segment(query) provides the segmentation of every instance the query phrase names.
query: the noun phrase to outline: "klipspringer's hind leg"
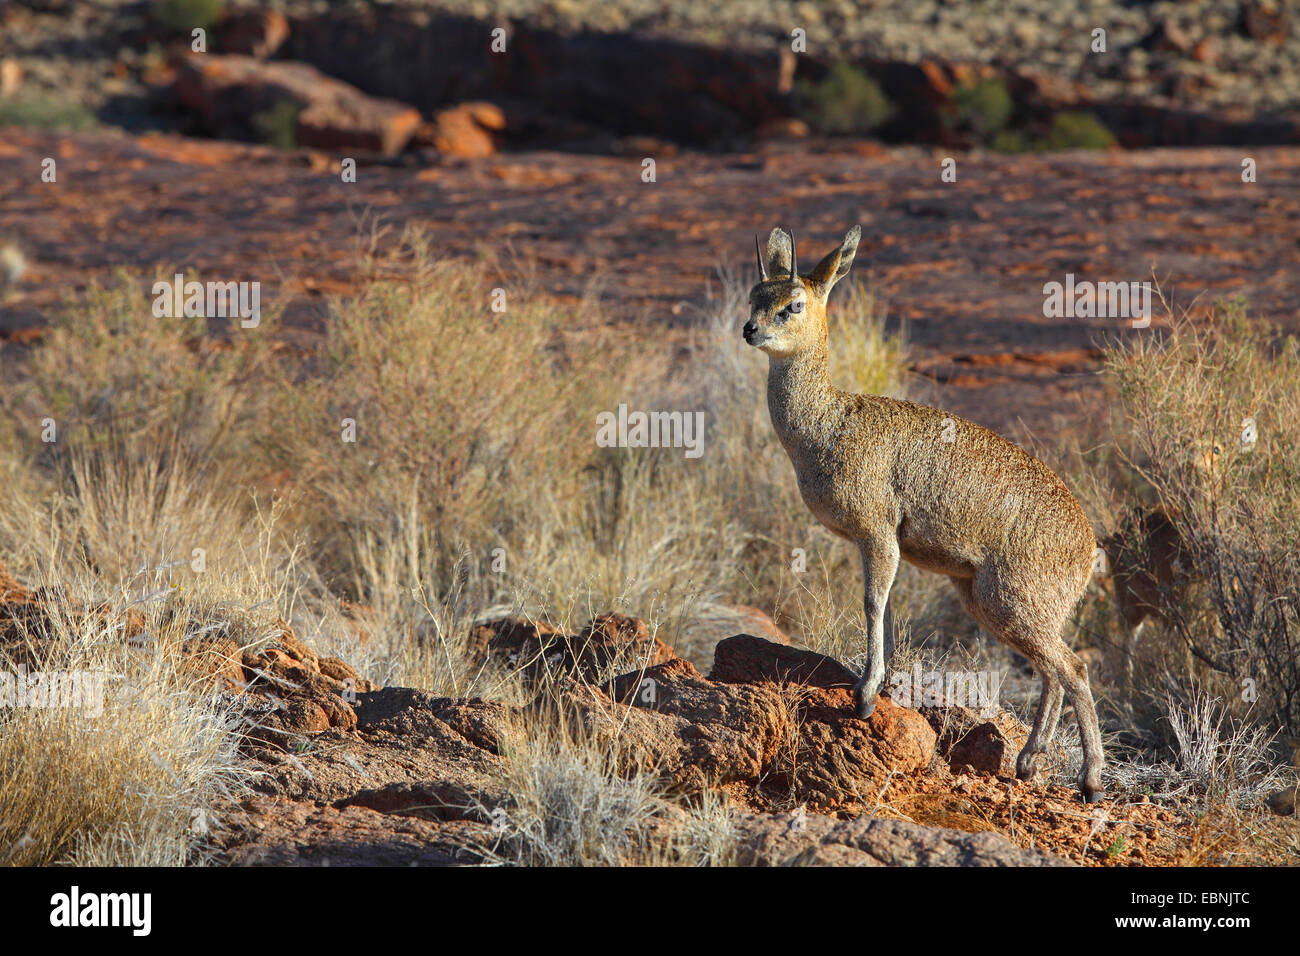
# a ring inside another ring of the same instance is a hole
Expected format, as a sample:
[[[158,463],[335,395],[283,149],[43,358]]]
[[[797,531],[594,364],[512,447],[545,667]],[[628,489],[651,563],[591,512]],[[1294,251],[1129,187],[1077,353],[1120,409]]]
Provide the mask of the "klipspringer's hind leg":
[[[1059,663],[1057,677],[1069,697],[1074,708],[1083,750],[1083,765],[1077,785],[1086,803],[1097,802],[1104,798],[1101,781],[1104,758],[1096,709],[1089,685],[1087,664],[1060,642],[1056,658]]]
[[[895,653],[896,645],[895,623],[892,611],[888,603],[886,603],[883,620],[884,644],[883,656],[886,667],[890,664]]]
[[[1031,732],[1024,747],[1017,758],[1016,777],[1022,780],[1031,780],[1037,770],[1038,756],[1046,750],[1052,739],[1059,719],[1063,694],[1063,688],[1060,683],[1052,679],[1045,668],[1039,668],[1042,687],[1039,701]]]
[[[1044,751],[1052,743],[1061,716],[1064,694],[1064,687],[1058,682],[1054,682],[1054,690],[1051,709],[1044,725],[1042,743]]]
[[[1060,634],[1077,598],[1064,589],[1056,589],[1056,608],[1046,602],[1053,594],[1052,583],[1036,577],[1024,578],[1016,568],[984,566],[972,581],[970,595],[973,616],[1001,640],[1028,657],[1044,681],[1060,685],[1075,709],[1083,751],[1083,768],[1077,785],[1086,802],[1102,800],[1101,777],[1104,761],[1095,705],[1090,691],[1086,664],[1065,645]],[[1030,734],[1034,748],[1046,748],[1045,730],[1059,720],[1059,705],[1054,707],[1050,698],[1038,706],[1043,720],[1035,720],[1037,734]],[[1033,768],[1035,755],[1027,744],[1018,761],[1018,775]],[[1051,608],[1055,623],[1045,623],[1042,611]],[[1037,608],[1038,613],[1027,615],[1026,608]]]

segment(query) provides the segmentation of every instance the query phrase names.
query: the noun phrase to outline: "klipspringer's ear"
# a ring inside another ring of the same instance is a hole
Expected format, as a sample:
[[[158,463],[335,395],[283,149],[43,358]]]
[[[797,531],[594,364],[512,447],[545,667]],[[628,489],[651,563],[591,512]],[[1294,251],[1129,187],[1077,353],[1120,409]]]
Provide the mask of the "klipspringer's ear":
[[[855,225],[847,233],[840,247],[827,254],[819,263],[809,278],[817,286],[823,296],[829,293],[833,285],[848,274],[857,250],[861,235],[860,226]]]
[[[790,235],[779,228],[774,228],[770,234],[767,243],[768,275],[772,278],[790,275],[792,252],[793,247]]]

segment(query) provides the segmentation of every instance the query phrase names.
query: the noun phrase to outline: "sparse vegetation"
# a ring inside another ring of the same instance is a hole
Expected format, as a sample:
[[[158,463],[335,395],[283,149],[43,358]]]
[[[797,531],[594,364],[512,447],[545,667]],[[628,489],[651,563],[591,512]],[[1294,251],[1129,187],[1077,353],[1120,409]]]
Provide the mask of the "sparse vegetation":
[[[291,100],[281,99],[270,108],[253,116],[252,123],[264,143],[282,149],[295,149],[297,145],[297,124],[301,109],[300,105]]]
[[[76,101],[53,94],[36,91],[19,91],[18,93],[0,98],[0,128],[8,126],[55,131],[72,131],[92,129],[99,124],[94,113]]]
[[[1300,528],[1300,346],[1293,337],[1281,335],[1249,319],[1241,301],[1221,302],[1200,325],[1178,316],[1164,337],[1127,339],[1113,351],[1109,364],[1126,417],[1118,443],[1125,461],[1151,497],[1169,511],[1192,562],[1198,589],[1169,595],[1162,610],[1170,626],[1164,637],[1189,650],[1195,662],[1193,673],[1171,673],[1146,649],[1139,649],[1140,685],[1158,695],[1171,694],[1184,705],[1201,689],[1221,698],[1231,715],[1265,720],[1295,735],[1300,728],[1300,559],[1294,547]],[[1194,604],[1198,592],[1213,608],[1211,615],[1201,614]]]
[[[994,136],[1006,127],[1014,111],[1014,102],[1004,82],[996,79],[987,79],[958,87],[953,94],[953,102],[956,109],[956,122],[959,128],[967,129],[982,141]]]
[[[1094,150],[1107,149],[1115,145],[1116,139],[1109,129],[1090,113],[1068,111],[1055,114],[1052,119],[1050,127],[1043,143],[1043,148],[1051,151],[1073,149],[1090,149]]]
[[[809,539],[787,474],[750,468],[756,445],[773,441],[761,408],[761,370],[742,363],[730,313],[703,328],[690,384],[647,375],[635,362],[616,374],[599,328],[574,329],[570,313],[523,284],[499,318],[486,307],[495,280],[485,272],[432,262],[414,234],[397,260],[373,264],[378,272],[412,278],[375,282],[356,300],[340,303],[321,351],[303,360],[274,354],[265,335],[231,334],[215,348],[196,319],[157,320],[148,310],[147,284],[123,275],[112,289],[92,288],[19,363],[7,366],[0,465],[10,507],[0,510],[0,560],[24,581],[61,587],[70,607],[108,606],[116,616],[142,605],[173,642],[217,629],[247,644],[265,635],[267,620],[239,609],[285,618],[384,682],[523,700],[518,683],[470,670],[463,651],[470,625],[480,615],[527,609],[568,626],[599,610],[631,608],[671,642],[711,600],[777,605],[789,579],[790,548],[809,547],[813,561],[845,568],[827,584],[852,590],[851,554],[826,535]],[[154,827],[161,836],[148,859],[177,861],[199,844],[184,828],[206,779],[225,781],[234,733],[212,737],[224,711],[194,697],[179,671],[160,680],[160,734],[176,734],[179,743],[153,745],[187,784],[185,813],[142,764],[120,760],[112,787],[141,795],[139,804],[107,804],[92,815],[73,800],[23,860],[56,863],[86,852],[106,861],[127,850],[122,828]],[[686,460],[679,449],[599,449],[593,443],[595,414],[622,402],[637,407],[703,408],[708,428],[702,459]],[[901,343],[880,333],[871,297],[857,290],[843,310],[847,385],[879,387],[897,383]],[[38,740],[67,730],[38,716],[10,733],[11,791],[17,800],[36,800],[34,754],[50,750]],[[340,596],[363,603],[379,641],[362,645],[338,610]],[[207,573],[195,573],[188,562],[195,547],[206,550]],[[71,656],[84,642],[71,621],[64,636]],[[356,444],[342,442],[343,418],[358,422]],[[57,421],[57,443],[40,441],[45,419]],[[492,573],[493,548],[504,548],[506,574]],[[832,630],[847,642],[854,623],[841,619]],[[727,851],[718,845],[704,855],[720,861]],[[738,478],[756,497],[737,496]]]
[[[865,72],[846,61],[836,61],[830,68],[826,76],[818,82],[800,81],[796,88],[796,98],[801,114],[815,130],[824,134],[839,135],[864,135],[872,132],[889,120],[895,112],[895,108],[876,81]]]
[[[1186,705],[1168,697],[1164,701],[1165,716],[1175,741],[1171,759],[1146,760],[1141,758],[1118,761],[1112,771],[1125,789],[1142,791],[1160,799],[1190,797],[1205,809],[1212,806],[1244,809],[1254,806],[1286,781],[1289,774],[1279,765],[1273,746],[1277,733],[1229,716],[1221,701],[1196,693]]]
[[[487,863],[533,866],[608,866],[631,865],[725,866],[734,862],[735,849],[730,807],[723,796],[709,792],[696,801],[674,800],[664,793],[651,768],[629,772],[629,755],[622,752],[618,734],[593,733],[580,722],[551,717],[529,724],[505,751],[507,769],[502,777],[512,800],[507,807],[479,808],[480,814],[497,822],[498,841],[477,851]]]
[[[762,357],[736,347],[744,285],[724,275],[684,374],[658,373],[604,339],[595,302],[584,305],[588,329],[526,282],[517,282],[505,317],[487,309],[495,268],[434,263],[417,233],[394,258],[370,263],[378,279],[355,299],[336,302],[328,338],[314,354],[290,357],[235,329],[217,346],[192,319],[158,320],[148,313],[145,284],[124,275],[112,289],[94,289],[16,363],[8,352],[0,432],[0,472],[11,506],[0,511],[0,560],[30,584],[61,588],[68,611],[51,644],[65,662],[105,668],[152,688],[142,715],[112,691],[105,707],[116,716],[89,735],[66,710],[11,714],[0,737],[3,801],[33,812],[5,817],[0,846],[20,847],[12,862],[197,862],[205,851],[192,821],[247,785],[249,769],[235,758],[240,710],[194,683],[174,649],[194,636],[219,632],[245,647],[264,640],[280,615],[377,681],[527,703],[533,696],[515,677],[469,667],[465,641],[475,619],[524,610],[573,630],[595,611],[623,610],[648,619],[658,636],[689,656],[692,619],[717,603],[768,607],[803,643],[854,663],[863,650],[856,554],[807,517],[765,416]],[[1163,722],[1168,768],[1148,752],[1118,784],[1165,794],[1174,775],[1216,807],[1246,805],[1277,779],[1266,714],[1284,714],[1292,607],[1284,599],[1294,570],[1281,543],[1294,533],[1295,347],[1233,323],[1231,310],[1208,334],[1177,326],[1161,346],[1116,351],[1112,364],[1129,417],[1120,444],[1157,496],[1185,509],[1198,561],[1227,630],[1222,637],[1189,630],[1207,656],[1238,669],[1223,676],[1210,666],[1194,683],[1222,697],[1213,721]],[[557,736],[546,744],[507,751],[515,835],[486,850],[495,862],[726,864],[735,860],[730,808],[719,796],[688,803],[662,793],[652,773],[629,772],[607,740]],[[884,333],[878,305],[861,286],[836,292],[832,378],[844,388],[899,394],[906,355],[901,337]],[[895,662],[943,657],[973,669],[989,648],[953,623],[962,617],[936,579],[904,570],[892,602],[896,624],[910,637]],[[599,449],[593,443],[595,413],[618,405],[705,411],[705,455],[687,460],[678,449]],[[1260,422],[1257,448],[1221,456],[1211,499],[1183,468],[1185,442],[1239,421],[1246,409]],[[127,652],[100,638],[141,622],[157,640],[150,654]],[[73,791],[49,787],[48,754],[91,775]],[[364,606],[369,642],[340,610],[340,597]],[[1261,692],[1252,710],[1227,695],[1250,675]],[[1172,675],[1149,674],[1143,687],[1191,689]],[[1094,857],[1122,859],[1127,847],[1109,836]],[[39,441],[44,418],[57,420],[59,441]],[[342,419],[357,421],[357,443],[341,441]],[[208,572],[192,571],[192,548],[205,548]],[[805,549],[807,573],[792,572],[792,548]],[[495,548],[506,554],[505,574],[491,569]],[[1176,704],[1199,714],[1190,695]],[[73,612],[102,606],[99,618]]]
[[[153,16],[161,25],[174,32],[187,34],[194,29],[209,29],[219,21],[224,13],[224,0],[153,0]]]

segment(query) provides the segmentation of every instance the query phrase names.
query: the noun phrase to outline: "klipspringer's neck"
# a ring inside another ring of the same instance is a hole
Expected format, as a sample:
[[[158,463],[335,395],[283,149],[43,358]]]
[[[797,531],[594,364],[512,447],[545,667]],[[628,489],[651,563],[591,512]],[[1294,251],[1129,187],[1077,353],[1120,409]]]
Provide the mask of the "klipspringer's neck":
[[[785,444],[816,427],[829,415],[836,400],[836,393],[830,382],[827,350],[824,343],[818,348],[788,356],[769,356],[768,397],[769,412],[775,429]]]

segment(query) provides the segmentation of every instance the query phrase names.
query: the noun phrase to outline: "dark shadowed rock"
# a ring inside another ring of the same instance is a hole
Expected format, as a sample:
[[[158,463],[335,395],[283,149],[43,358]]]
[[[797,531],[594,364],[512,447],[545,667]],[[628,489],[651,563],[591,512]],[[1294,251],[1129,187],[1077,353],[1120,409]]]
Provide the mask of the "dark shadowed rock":
[[[1297,795],[1300,791],[1300,786],[1293,785],[1278,790],[1271,794],[1266,801],[1267,805],[1272,812],[1280,816],[1293,816],[1296,812]]]
[[[421,123],[418,111],[395,101],[374,98],[303,63],[261,60],[255,57],[209,53],[181,58],[176,67],[175,93],[180,102],[194,110],[210,132],[223,137],[248,140],[265,140],[269,133],[261,125],[287,102],[298,110],[293,122],[297,144],[327,150],[353,149],[390,155],[401,151]]]
[[[267,8],[233,10],[225,15],[214,30],[214,39],[211,52],[222,54],[239,54],[262,58],[272,56],[290,36],[289,20],[280,11]]]
[[[404,737],[436,737],[450,731],[470,745],[493,754],[498,752],[503,738],[509,733],[515,710],[507,704],[477,698],[461,699],[441,697],[409,688],[391,687],[359,695],[355,706],[358,716],[357,729],[366,734],[382,733]]]
[[[719,642],[715,650],[714,664],[709,675],[710,680],[731,683],[771,682],[788,683],[826,688],[837,687],[852,688],[859,676],[833,659],[812,651],[779,644],[748,634],[740,634]]]
[[[413,137],[413,144],[432,148],[442,155],[475,158],[490,156],[497,151],[507,127],[506,117],[499,107],[487,102],[469,102],[435,112],[429,122],[421,125]]]

